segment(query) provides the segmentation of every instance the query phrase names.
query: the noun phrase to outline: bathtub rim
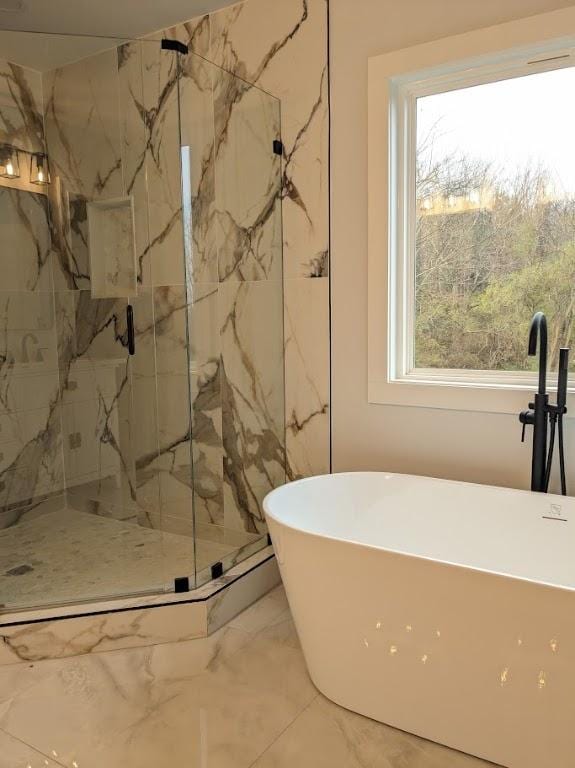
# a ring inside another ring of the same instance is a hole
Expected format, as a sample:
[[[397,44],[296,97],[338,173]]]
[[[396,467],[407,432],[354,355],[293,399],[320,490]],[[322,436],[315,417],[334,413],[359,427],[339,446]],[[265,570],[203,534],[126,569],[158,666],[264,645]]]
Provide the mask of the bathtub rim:
[[[359,470],[328,473],[299,479],[286,483],[269,492],[265,497],[262,504],[266,520],[270,519],[276,524],[297,533],[318,539],[351,544],[362,548],[394,555],[401,557],[413,558],[453,568],[466,570],[497,577],[522,582],[549,589],[559,590],[575,594],[575,584],[571,586],[532,578],[458,562],[428,556],[378,545],[369,544],[350,538],[345,539],[337,536],[310,531],[279,519],[269,510],[270,503],[275,496],[291,486],[309,484],[315,481],[335,476],[354,477],[370,475],[390,476],[408,479],[429,480],[443,484],[494,489],[503,493],[519,494],[532,497],[534,492],[527,490],[504,487],[433,477],[433,476],[381,471],[363,471]],[[558,499],[564,501],[566,497],[555,494],[543,494],[550,499]],[[270,533],[272,540],[274,535]]]

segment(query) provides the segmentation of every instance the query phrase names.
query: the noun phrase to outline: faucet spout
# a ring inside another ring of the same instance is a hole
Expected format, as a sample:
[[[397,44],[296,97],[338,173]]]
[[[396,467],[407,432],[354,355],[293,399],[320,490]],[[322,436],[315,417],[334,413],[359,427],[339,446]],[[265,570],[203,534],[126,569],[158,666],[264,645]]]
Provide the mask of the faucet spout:
[[[529,334],[528,352],[529,356],[535,356],[537,349],[537,341],[539,338],[539,379],[538,394],[543,395],[546,393],[546,378],[547,356],[547,323],[545,315],[541,312],[537,312],[533,317],[531,322]]]

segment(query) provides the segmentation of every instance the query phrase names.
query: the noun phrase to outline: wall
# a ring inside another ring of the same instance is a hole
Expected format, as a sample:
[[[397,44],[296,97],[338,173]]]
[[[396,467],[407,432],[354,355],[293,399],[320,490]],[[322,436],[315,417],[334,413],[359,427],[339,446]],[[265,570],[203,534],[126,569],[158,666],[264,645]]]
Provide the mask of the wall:
[[[53,173],[50,195],[55,249],[54,280],[64,431],[64,451],[68,497],[75,507],[180,533],[191,532],[190,493],[200,523],[252,535],[266,531],[260,502],[270,489],[289,479],[329,470],[329,285],[327,69],[327,0],[284,0],[279,8],[270,0],[249,1],[185,22],[142,41],[107,50],[43,74],[46,133]],[[137,284],[131,289],[125,275],[112,271],[96,286],[88,245],[87,217],[94,203],[130,197],[134,199]],[[180,173],[180,142],[191,147],[192,271],[184,269]],[[126,298],[135,306],[137,355],[126,363]],[[163,35],[188,43],[192,54],[182,58],[158,45]],[[285,148],[281,161],[272,154],[272,141],[281,134]],[[188,372],[191,380],[192,429],[190,434]],[[285,400],[282,349],[285,345]]]
[[[288,477],[292,478],[329,471],[329,303],[328,144],[327,0],[248,0],[211,15],[210,60],[274,95],[281,100],[281,131],[285,148],[283,162],[283,267],[285,308],[284,321],[286,387],[286,440]]]
[[[0,188],[0,218],[3,244],[0,265],[0,530],[38,513],[63,507],[64,470],[62,457],[61,412],[58,397],[57,346],[53,305],[51,272],[52,254],[49,232],[47,199],[42,188],[27,183],[31,152],[45,152],[42,106],[42,81],[39,73],[0,60],[0,141],[18,149],[21,179],[7,180]]]
[[[571,5],[562,0],[487,0],[481,3],[465,3],[458,0],[407,0],[401,4],[391,0],[330,0],[332,112],[332,388],[334,470],[381,469],[517,487],[528,487],[530,467],[530,445],[520,443],[520,425],[514,416],[383,406],[367,403],[367,60],[369,56],[486,26]],[[567,457],[575,457],[575,431],[570,421],[567,426]],[[569,462],[571,486],[575,490],[575,462]]]
[[[244,2],[167,30],[166,34],[189,44],[190,48],[225,70],[279,98],[281,109],[281,133],[284,146],[282,185],[285,378],[285,398],[287,477],[292,478],[329,471],[329,279],[327,57],[327,0],[248,0]],[[228,409],[232,422],[227,422],[224,396],[224,468],[226,501],[237,508],[247,530],[262,529],[260,502],[270,485],[270,471],[275,472],[276,457],[263,429],[262,438],[253,440],[249,430],[230,429],[230,424],[246,425],[250,423],[234,417],[234,408]],[[245,257],[237,270],[220,270],[220,283],[243,281],[243,292],[266,276]],[[242,111],[242,94],[227,87],[220,110],[224,116],[226,102],[231,113]],[[272,318],[258,309],[252,328],[244,329],[255,337]],[[263,415],[274,398],[272,386],[256,410]],[[242,459],[233,466],[232,459],[237,448]],[[216,147],[220,144],[219,123],[216,119]],[[266,364],[262,357],[255,369],[263,370]],[[219,260],[225,265],[226,258],[220,247]],[[241,376],[249,384],[248,370]],[[258,422],[266,421],[256,414]]]

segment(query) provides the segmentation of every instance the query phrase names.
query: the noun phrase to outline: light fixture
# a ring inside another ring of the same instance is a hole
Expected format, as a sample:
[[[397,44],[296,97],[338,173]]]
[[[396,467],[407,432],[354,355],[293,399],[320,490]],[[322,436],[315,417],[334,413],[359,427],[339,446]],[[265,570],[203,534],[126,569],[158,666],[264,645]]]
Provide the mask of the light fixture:
[[[31,156],[30,171],[30,182],[39,185],[45,185],[50,183],[50,177],[48,160],[47,155],[40,153],[36,153]]]
[[[15,147],[5,144],[0,146],[0,177],[7,178],[18,178],[20,174],[18,155],[18,151]]]

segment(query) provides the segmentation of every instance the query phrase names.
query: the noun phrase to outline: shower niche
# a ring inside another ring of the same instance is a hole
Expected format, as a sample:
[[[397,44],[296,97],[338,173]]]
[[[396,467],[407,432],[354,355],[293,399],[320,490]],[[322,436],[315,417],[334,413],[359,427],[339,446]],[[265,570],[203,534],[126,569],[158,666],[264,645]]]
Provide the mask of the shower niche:
[[[137,295],[137,266],[134,201],[131,196],[121,198],[91,202],[87,204],[88,223],[88,247],[90,271],[91,294],[93,298],[107,298]]]
[[[164,48],[161,39],[126,40],[12,33],[11,56],[3,57],[0,35],[0,143],[4,155],[15,151],[20,169],[32,168],[31,158],[43,156],[42,184],[23,174],[10,178],[0,163],[0,390],[0,608],[1,612],[174,591],[176,584],[197,587],[268,545],[261,501],[268,491],[285,481],[281,161],[273,146],[280,138],[279,100],[196,55]]]

